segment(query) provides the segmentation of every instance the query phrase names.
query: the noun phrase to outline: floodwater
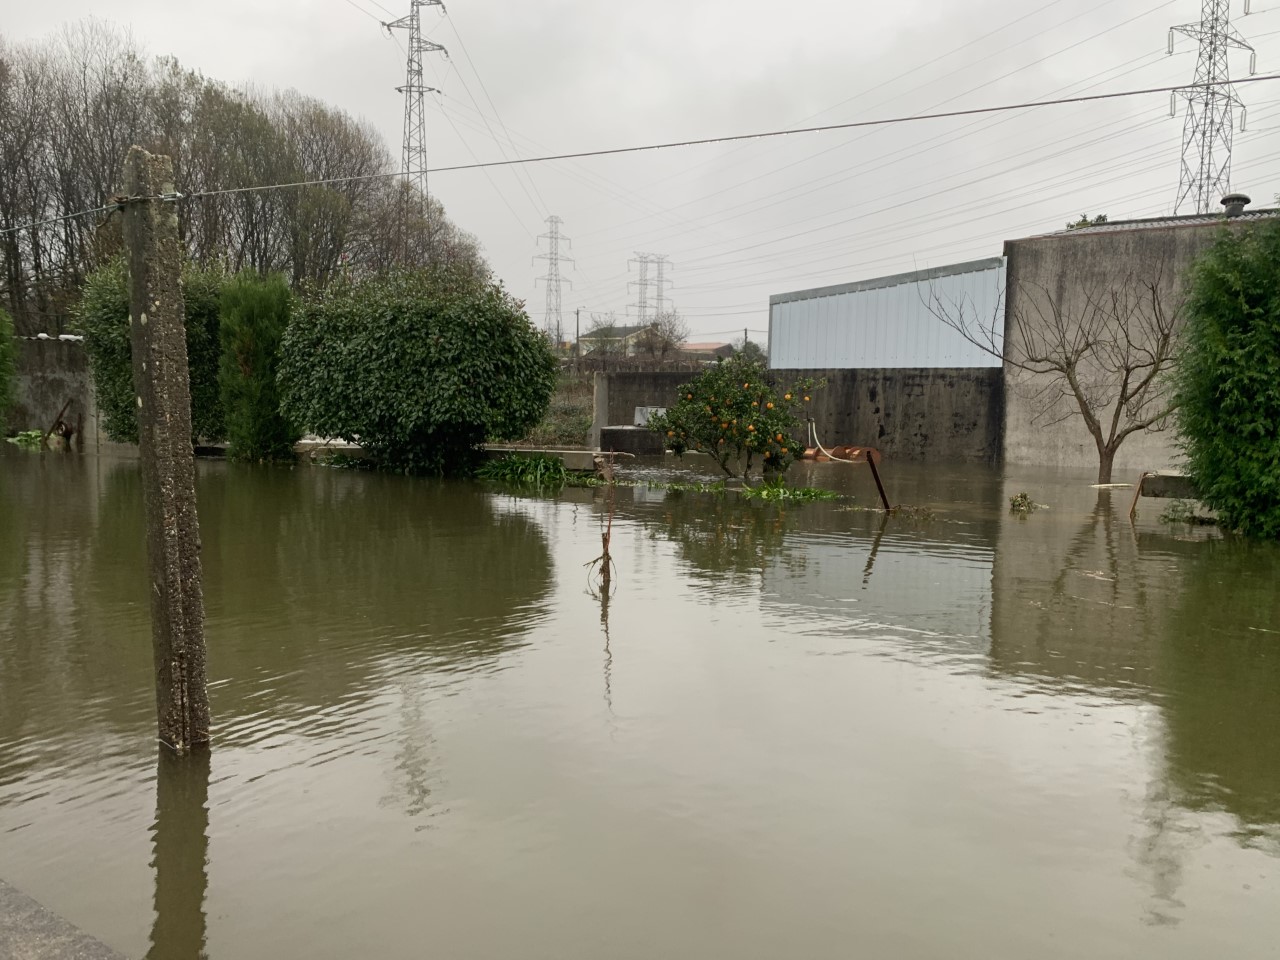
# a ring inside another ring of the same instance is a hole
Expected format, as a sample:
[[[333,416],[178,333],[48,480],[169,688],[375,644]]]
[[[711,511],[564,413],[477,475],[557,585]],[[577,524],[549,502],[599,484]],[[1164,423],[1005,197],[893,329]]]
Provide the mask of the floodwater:
[[[837,502],[784,507],[642,488],[617,490],[613,521],[614,593],[605,604],[587,588],[608,495],[596,489],[539,499],[488,488],[308,467],[272,470],[203,462],[198,470],[215,743],[208,757],[179,763],[156,752],[140,484],[132,462],[0,451],[0,876],[128,955],[162,960],[282,958],[982,958],[1275,957],[1280,936],[1280,550],[1155,521],[1162,504],[1144,500],[1136,527],[1127,520],[1130,492],[1090,490],[1087,476],[884,464],[893,498],[933,508],[934,520],[890,519]],[[810,465],[799,477],[875,499],[869,478],[842,465]],[[1022,518],[1008,514],[1007,499],[1023,489],[1050,508]]]

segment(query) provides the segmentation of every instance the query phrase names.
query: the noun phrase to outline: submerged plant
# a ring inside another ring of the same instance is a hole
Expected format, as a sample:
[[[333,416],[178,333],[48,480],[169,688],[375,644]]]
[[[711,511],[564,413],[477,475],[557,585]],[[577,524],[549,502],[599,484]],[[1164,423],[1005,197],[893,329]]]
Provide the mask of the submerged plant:
[[[40,449],[44,444],[44,435],[43,431],[37,430],[29,430],[20,432],[12,437],[8,441],[24,449],[33,450]]]
[[[560,487],[566,484],[570,474],[560,458],[544,454],[521,455],[517,454],[487,461],[478,468],[476,475],[481,479],[535,487]]]
[[[1025,515],[1029,514],[1037,509],[1042,505],[1035,503],[1025,491],[1010,498],[1010,511],[1017,514]]]
[[[751,500],[759,500],[767,502],[801,502],[826,501],[839,499],[839,495],[830,490],[806,487],[787,487],[778,479],[767,481],[759,487],[743,487],[740,492],[744,498]]]
[[[1196,513],[1194,502],[1186,500],[1173,500],[1159,517],[1159,522],[1167,524],[1180,524],[1196,526],[1216,526],[1218,522],[1215,518]]]

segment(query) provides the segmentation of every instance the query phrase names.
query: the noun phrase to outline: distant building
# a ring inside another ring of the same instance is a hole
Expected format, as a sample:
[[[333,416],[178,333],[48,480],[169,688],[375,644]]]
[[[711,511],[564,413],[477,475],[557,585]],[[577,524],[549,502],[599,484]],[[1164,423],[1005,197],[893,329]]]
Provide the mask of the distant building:
[[[632,356],[636,354],[643,335],[650,327],[649,323],[635,325],[617,325],[598,328],[579,337],[584,357],[593,353],[623,356]]]
[[[713,360],[719,358],[728,358],[735,352],[732,344],[721,342],[686,342],[679,347],[679,354],[682,359],[694,359]]]
[[[994,462],[1000,458],[1003,415],[1001,361],[940,321],[929,309],[932,296],[966,304],[981,315],[996,318],[995,339],[1003,335],[1000,310],[1005,268],[1003,259],[998,257],[856,282],[771,296],[768,346],[769,366],[783,380],[801,377],[825,378],[827,387],[815,392],[809,408],[823,444],[864,444],[879,447],[886,456],[902,459],[972,460]]]
[[[1099,222],[1004,243],[1004,256],[858,282],[775,295],[770,298],[769,359],[778,376],[825,376],[829,386],[814,396],[813,413],[823,443],[872,443],[888,454],[906,458],[1002,460],[1016,464],[1096,469],[1099,454],[1073,395],[1010,361],[1027,355],[1026,339],[1046,336],[1055,313],[1069,320],[1067,336],[1079,334],[1091,310],[1103,309],[1123,279],[1146,285],[1162,311],[1180,311],[1187,269],[1222,229],[1280,218],[1280,209],[1245,210],[1248,199],[1235,195],[1225,214]],[[1170,469],[1178,462],[1174,430],[1134,432],[1121,444],[1115,463],[1117,481],[1143,469]],[[970,338],[939,318],[939,306],[969,319]],[[1084,364],[1080,372],[1086,390],[1102,376]]]

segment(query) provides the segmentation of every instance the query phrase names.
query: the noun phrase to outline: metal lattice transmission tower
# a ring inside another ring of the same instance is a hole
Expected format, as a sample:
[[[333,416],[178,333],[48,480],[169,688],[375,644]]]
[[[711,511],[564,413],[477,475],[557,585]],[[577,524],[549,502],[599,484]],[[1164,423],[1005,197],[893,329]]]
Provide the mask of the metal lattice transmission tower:
[[[407,16],[382,25],[389,31],[393,29],[407,30],[409,34],[407,49],[406,75],[405,84],[395,89],[404,95],[404,119],[402,160],[405,182],[420,198],[427,227],[428,243],[432,242],[432,219],[428,188],[428,168],[425,103],[426,94],[439,93],[437,89],[426,85],[424,79],[423,60],[424,54],[440,52],[448,55],[444,46],[422,37],[421,8],[437,6],[444,12],[444,0],[411,0],[411,10]]]
[[[654,319],[664,311],[664,305],[669,305],[670,300],[665,293],[666,287],[673,285],[665,276],[666,269],[672,266],[667,255],[637,252],[634,258],[628,261],[628,270],[631,264],[636,264],[638,269],[638,280],[628,282],[628,291],[632,287],[637,288],[637,302],[628,306],[628,312],[633,306],[641,326]],[[649,295],[651,287],[656,292],[651,301]],[[650,276],[650,267],[653,267],[655,276]]]
[[[666,269],[672,266],[667,255],[652,254],[651,261],[655,267],[655,278],[654,317],[660,316],[672,307],[670,299],[665,293],[668,286],[675,286],[665,276]]]
[[[540,280],[546,283],[546,308],[544,324],[547,333],[557,348],[564,342],[561,289],[561,284],[568,283],[572,288],[572,281],[561,276],[560,263],[574,263],[573,259],[562,255],[560,251],[560,245],[562,241],[571,248],[571,240],[560,233],[560,228],[563,222],[561,218],[553,215],[547,218],[548,232],[539,236],[537,240],[548,240],[548,249],[546,253],[535,256],[534,260],[546,260],[548,273],[535,279],[535,283]]]
[[[627,282],[628,292],[632,286],[637,288],[637,302],[628,307],[628,313],[633,305],[636,309],[637,315],[641,325],[647,322],[649,314],[649,288],[652,282],[649,277],[649,267],[653,259],[653,254],[637,252],[634,258],[628,261],[628,271],[632,263],[636,264],[638,271],[638,280]]]
[[[1229,0],[1202,0],[1201,22],[1170,28],[1168,52],[1172,55],[1176,33],[1198,40],[1199,47],[1194,85],[1174,91],[1172,108],[1175,116],[1178,98],[1186,101],[1180,181],[1175,213],[1186,203],[1194,203],[1197,213],[1210,213],[1230,190],[1231,159],[1235,108],[1241,109],[1241,130],[1244,126],[1244,106],[1230,85],[1228,54],[1231,49],[1246,50],[1251,53],[1250,74],[1256,72],[1256,52],[1230,23]],[[1249,14],[1249,4],[1246,0],[1244,12]]]

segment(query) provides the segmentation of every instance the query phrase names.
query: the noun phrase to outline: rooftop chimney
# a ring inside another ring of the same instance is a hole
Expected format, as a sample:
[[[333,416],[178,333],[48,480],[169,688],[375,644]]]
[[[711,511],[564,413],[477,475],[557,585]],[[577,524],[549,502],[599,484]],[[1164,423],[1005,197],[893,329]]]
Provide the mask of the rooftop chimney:
[[[1240,216],[1244,211],[1245,206],[1251,202],[1251,198],[1241,193],[1232,193],[1222,198],[1221,202],[1225,209],[1225,216],[1229,218]]]

